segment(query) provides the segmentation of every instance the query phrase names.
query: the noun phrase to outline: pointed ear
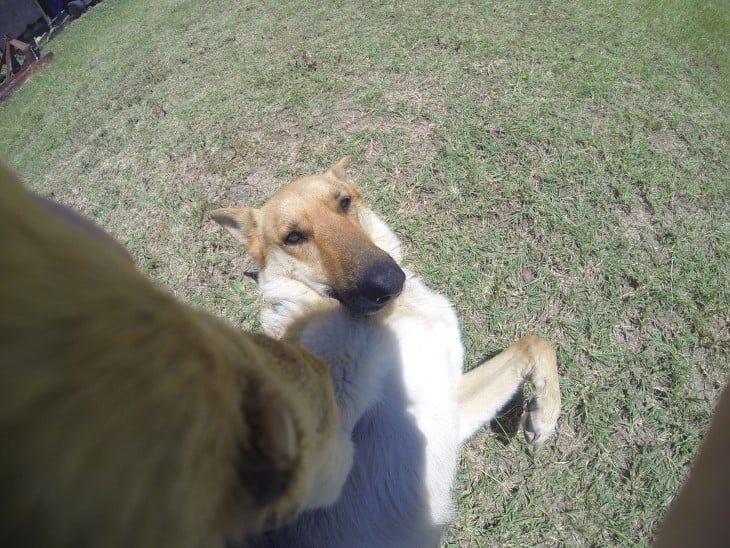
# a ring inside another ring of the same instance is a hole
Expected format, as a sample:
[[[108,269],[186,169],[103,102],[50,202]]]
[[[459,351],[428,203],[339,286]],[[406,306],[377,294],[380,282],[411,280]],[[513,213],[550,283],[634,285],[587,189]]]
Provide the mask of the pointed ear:
[[[336,164],[329,168],[326,173],[342,181],[346,181],[346,170],[351,161],[351,156],[345,156],[339,160]]]
[[[288,492],[290,497],[295,487],[297,470],[302,466],[300,441],[295,420],[286,400],[282,398],[279,391],[272,391],[262,387],[260,394],[251,394],[243,403],[242,409],[249,436],[240,442],[236,465],[236,470],[241,484],[255,506],[264,507],[273,503]]]
[[[224,228],[239,242],[244,246],[246,250],[259,264],[263,264],[263,253],[259,227],[260,211],[250,207],[243,208],[223,208],[214,210],[210,214],[211,218]]]

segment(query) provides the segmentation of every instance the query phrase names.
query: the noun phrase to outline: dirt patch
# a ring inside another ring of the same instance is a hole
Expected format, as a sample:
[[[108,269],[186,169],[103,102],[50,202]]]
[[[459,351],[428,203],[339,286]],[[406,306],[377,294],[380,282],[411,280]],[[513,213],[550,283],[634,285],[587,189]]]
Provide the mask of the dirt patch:
[[[725,385],[727,379],[723,370],[707,363],[712,361],[707,351],[702,350],[698,350],[693,357],[698,366],[689,369],[691,373],[690,386],[694,397],[703,400],[713,407],[722,390]]]
[[[442,145],[441,141],[437,135],[435,129],[435,125],[425,118],[419,118],[409,125],[408,142],[409,156],[418,163],[424,163],[433,159],[440,152]]]
[[[647,346],[646,335],[642,332],[640,323],[643,312],[641,308],[634,308],[627,311],[620,323],[614,325],[611,329],[611,341],[616,347],[620,348],[625,352],[637,355],[643,352]]]
[[[689,143],[674,129],[665,127],[659,122],[655,122],[656,126],[650,127],[648,134],[648,139],[654,149],[664,153],[669,153],[681,157],[685,157],[689,152]]]
[[[271,195],[280,185],[277,175],[277,171],[285,161],[295,159],[298,155],[295,140],[290,134],[286,140],[280,135],[261,132],[237,134],[230,137],[228,147],[204,159],[194,158],[180,166],[182,177],[194,179],[200,186],[205,198],[212,203],[227,207],[243,205],[262,200]]]
[[[389,143],[396,140],[396,146],[405,151],[404,161],[394,169],[396,177],[412,178],[420,168],[433,160],[441,149],[441,142],[436,133],[436,126],[422,115],[409,119],[388,113],[374,114],[354,108],[342,108],[333,113],[324,123],[332,126],[334,134],[341,138],[355,137],[357,133],[364,134],[368,140],[368,145],[362,162],[370,164],[385,156],[385,150]]]
[[[606,130],[609,114],[606,108],[598,105],[593,104],[588,109],[588,115],[593,131],[600,134]]]
[[[707,377],[703,372],[691,367],[692,380],[691,381],[695,397],[707,401],[713,401],[718,394],[719,388],[717,381]]]
[[[235,204],[246,204],[257,199],[262,199],[273,194],[278,186],[275,176],[275,166],[269,164],[258,167],[242,181],[233,183],[227,190],[227,193],[222,196],[224,202],[229,202]]]
[[[645,201],[641,200],[633,205],[628,212],[623,212],[620,216],[620,225],[624,235],[633,241],[637,242],[646,240],[648,235],[655,236],[655,232],[652,225],[652,213],[650,207]]]
[[[727,349],[730,348],[730,321],[727,310],[723,311],[718,311],[710,316],[707,325],[709,341],[711,345],[722,347]]]

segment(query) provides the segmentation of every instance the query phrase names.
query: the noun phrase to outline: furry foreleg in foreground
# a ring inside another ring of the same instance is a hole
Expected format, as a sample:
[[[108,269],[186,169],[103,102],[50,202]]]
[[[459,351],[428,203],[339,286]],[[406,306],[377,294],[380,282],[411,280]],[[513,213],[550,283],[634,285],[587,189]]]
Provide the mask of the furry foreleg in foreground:
[[[330,451],[339,416],[327,365],[303,350],[265,336],[246,334],[203,312],[188,307],[152,284],[135,269],[127,253],[99,228],[67,209],[24,191],[16,177],[0,163],[0,445],[0,546],[13,548],[123,546],[193,548],[222,545],[227,535],[243,534],[283,522],[311,504],[313,485],[321,502],[337,498],[344,476],[323,496],[316,466]]]

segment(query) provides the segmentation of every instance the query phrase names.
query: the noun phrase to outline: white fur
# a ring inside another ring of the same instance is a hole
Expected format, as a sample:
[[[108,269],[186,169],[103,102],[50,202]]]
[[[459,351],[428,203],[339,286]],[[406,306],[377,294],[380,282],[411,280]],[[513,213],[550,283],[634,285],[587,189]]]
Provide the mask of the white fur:
[[[332,505],[306,512],[291,525],[270,532],[252,541],[252,546],[372,548],[436,546],[453,513],[451,494],[458,458],[459,436],[457,386],[462,370],[463,353],[458,322],[450,302],[427,288],[413,273],[405,270],[407,277],[402,294],[373,317],[356,316],[339,304],[285,273],[265,269],[258,276],[266,305],[261,317],[265,333],[303,346],[330,364],[342,415],[341,432],[322,462],[309,507],[327,505],[344,481],[341,496]],[[398,238],[374,213],[365,209],[360,212],[361,225],[375,243],[400,263],[402,250]],[[286,331],[303,318],[294,336]]]

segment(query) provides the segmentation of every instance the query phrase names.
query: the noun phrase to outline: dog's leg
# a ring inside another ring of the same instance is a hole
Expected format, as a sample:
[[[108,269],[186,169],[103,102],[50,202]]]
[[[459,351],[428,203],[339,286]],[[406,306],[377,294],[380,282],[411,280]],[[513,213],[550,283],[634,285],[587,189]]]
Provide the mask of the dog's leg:
[[[555,351],[548,341],[538,336],[525,336],[495,357],[462,376],[459,385],[460,440],[465,441],[480,427],[495,417],[496,413],[509,401],[525,380],[529,380],[534,388],[534,395],[528,405],[523,421],[524,436],[531,445],[537,446],[544,442],[554,431],[560,411],[560,395]]]

